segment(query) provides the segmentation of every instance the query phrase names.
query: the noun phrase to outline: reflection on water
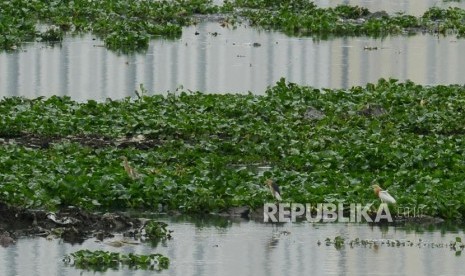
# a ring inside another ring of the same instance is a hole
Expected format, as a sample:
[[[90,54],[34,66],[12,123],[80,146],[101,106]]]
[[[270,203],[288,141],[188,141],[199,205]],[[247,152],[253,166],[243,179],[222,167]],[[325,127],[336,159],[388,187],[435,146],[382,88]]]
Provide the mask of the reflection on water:
[[[55,241],[48,241],[43,238],[19,240],[16,245],[0,250],[0,265],[3,269],[2,275],[79,275],[80,271],[63,265],[61,260],[64,255],[83,248],[108,250],[117,252],[147,254],[157,252],[167,255],[171,260],[170,268],[158,275],[320,275],[459,275],[463,270],[463,256],[455,256],[455,252],[447,248],[433,248],[429,246],[396,247],[384,245],[351,247],[347,245],[339,250],[332,246],[326,246],[324,240],[328,237],[332,239],[336,236],[341,236],[349,240],[357,238],[378,240],[383,239],[410,240],[416,242],[420,239],[426,243],[447,243],[455,240],[455,236],[463,236],[463,228],[449,229],[419,229],[400,227],[373,227],[363,224],[344,224],[330,223],[324,224],[296,223],[277,226],[249,221],[238,221],[232,222],[223,218],[217,218],[213,220],[198,220],[177,219],[167,220],[175,238],[155,249],[148,246],[138,245],[115,248],[105,244],[88,241],[81,245],[72,246]],[[126,275],[130,272],[122,270],[105,272],[104,275]],[[149,272],[130,271],[135,275],[153,275]],[[321,246],[316,243],[322,241]]]
[[[253,93],[262,94],[267,86],[273,85],[282,77],[296,83],[318,87],[343,88],[375,82],[380,78],[394,77],[401,80],[410,79],[421,84],[439,84],[462,83],[465,69],[465,56],[461,53],[465,46],[465,40],[458,40],[451,36],[443,38],[427,35],[419,35],[411,37],[396,36],[383,39],[357,38],[338,38],[316,42],[311,38],[291,38],[277,32],[269,32],[241,26],[234,30],[223,28],[217,23],[209,22],[186,28],[179,40],[153,40],[145,54],[119,55],[98,46],[103,43],[86,36],[79,38],[66,38],[62,45],[51,48],[37,43],[24,47],[23,51],[12,53],[0,53],[0,96],[20,96],[32,97],[56,95],[69,95],[77,100],[95,99],[100,100],[110,97],[116,99],[134,95],[140,84],[150,91],[161,93],[175,90],[182,85],[186,89],[213,92]],[[365,46],[378,48],[375,50],[364,50]],[[211,34],[218,31],[217,37]]]

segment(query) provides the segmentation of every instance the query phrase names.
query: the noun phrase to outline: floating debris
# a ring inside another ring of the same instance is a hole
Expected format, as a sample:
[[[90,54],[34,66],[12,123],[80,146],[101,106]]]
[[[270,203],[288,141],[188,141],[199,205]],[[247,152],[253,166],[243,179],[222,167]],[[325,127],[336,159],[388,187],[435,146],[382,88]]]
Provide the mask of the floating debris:
[[[115,247],[121,247],[125,245],[138,245],[141,243],[133,240],[122,239],[120,240],[114,240],[105,242],[105,244]]]
[[[1,232],[0,233],[0,246],[5,247],[7,247],[11,245],[16,243],[15,239],[11,236],[9,232],[5,231]]]
[[[324,118],[325,118],[325,113],[313,107],[308,107],[304,115],[305,120],[306,119],[313,120],[320,120]]]
[[[58,218],[56,214],[51,212],[50,211],[47,215],[47,218],[59,225],[71,225],[81,222],[77,219],[72,217],[66,217],[68,216]]]
[[[387,114],[387,111],[382,107],[378,105],[372,105],[368,104],[367,107],[359,111],[358,110],[358,114],[363,115],[369,117],[378,117]]]
[[[464,251],[465,245],[461,241],[461,237],[456,237],[455,241],[447,242],[449,243],[433,242],[429,242],[419,239],[416,241],[401,239],[364,239],[356,238],[348,241],[340,236],[337,236],[333,239],[329,238],[329,237],[325,239],[326,246],[334,245],[336,249],[340,249],[347,245],[351,248],[359,247],[364,248],[368,248],[384,246],[389,247],[394,247],[398,248],[403,247],[433,248],[449,248],[454,251],[459,252]],[[316,245],[320,246],[321,242],[318,240]]]
[[[378,50],[378,47],[374,46],[375,47],[369,46],[364,46],[364,50],[369,51],[374,50]]]

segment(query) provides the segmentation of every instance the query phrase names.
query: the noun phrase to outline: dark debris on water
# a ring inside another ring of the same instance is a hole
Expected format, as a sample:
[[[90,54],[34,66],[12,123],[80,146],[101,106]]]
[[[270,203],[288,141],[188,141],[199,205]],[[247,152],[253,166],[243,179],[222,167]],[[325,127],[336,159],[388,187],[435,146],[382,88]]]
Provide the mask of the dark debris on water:
[[[112,147],[123,148],[127,148],[131,147],[142,150],[145,150],[157,147],[164,142],[159,140],[146,138],[141,135],[137,136],[131,136],[116,138],[94,135],[64,136],[47,136],[36,134],[21,133],[13,136],[3,137],[0,136],[0,145],[5,144],[15,144],[27,147],[45,149],[49,148],[51,144],[56,144],[66,142],[72,142],[94,148]]]
[[[11,244],[17,237],[24,236],[43,236],[48,237],[52,235],[62,238],[65,242],[74,243],[80,243],[89,238],[94,237],[100,238],[111,237],[112,233],[128,231],[135,228],[140,228],[142,224],[141,220],[136,218],[131,218],[123,214],[117,213],[106,213],[104,214],[87,212],[77,208],[72,207],[64,208],[55,213],[48,212],[41,210],[32,210],[15,207],[10,206],[0,202],[0,243]],[[7,232],[2,229],[7,229]]]

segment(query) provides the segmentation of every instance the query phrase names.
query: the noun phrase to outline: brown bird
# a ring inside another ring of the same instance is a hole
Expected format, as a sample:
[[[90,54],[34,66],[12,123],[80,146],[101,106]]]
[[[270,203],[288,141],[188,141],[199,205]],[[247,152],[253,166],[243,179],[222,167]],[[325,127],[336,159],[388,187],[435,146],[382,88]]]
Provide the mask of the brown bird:
[[[265,182],[269,187],[272,194],[278,201],[281,201],[282,199],[280,189],[276,182],[271,179],[267,179]]]
[[[139,176],[136,170],[129,165],[128,160],[125,156],[122,156],[121,158],[123,161],[123,166],[129,177],[134,180],[135,178],[136,180]]]

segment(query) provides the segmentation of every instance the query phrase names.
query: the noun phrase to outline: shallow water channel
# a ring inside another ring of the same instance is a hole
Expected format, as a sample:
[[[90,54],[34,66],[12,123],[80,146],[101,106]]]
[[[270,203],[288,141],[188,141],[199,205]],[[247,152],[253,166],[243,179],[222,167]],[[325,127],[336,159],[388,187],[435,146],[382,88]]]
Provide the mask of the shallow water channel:
[[[448,247],[437,247],[455,240],[457,236],[464,238],[464,227],[447,228],[441,227],[416,227],[372,226],[365,224],[321,223],[315,224],[306,222],[285,224],[278,226],[258,222],[242,220],[233,221],[223,218],[200,219],[178,218],[162,218],[173,232],[173,239],[154,248],[147,244],[131,245],[116,248],[104,243],[98,243],[94,240],[89,240],[80,245],[65,244],[57,240],[48,241],[44,238],[20,238],[16,245],[0,249],[0,265],[3,275],[79,275],[82,271],[63,264],[62,259],[64,255],[84,248],[96,250],[100,249],[117,252],[147,254],[160,252],[171,259],[170,269],[155,274],[160,275],[342,275],[464,275],[463,266],[465,256],[459,255]],[[325,243],[326,238],[334,239],[337,235],[345,238],[347,242],[356,238],[374,241],[376,245],[356,246],[345,245],[339,249]],[[116,271],[96,272],[97,275],[154,275],[152,271],[129,271],[124,269]],[[414,246],[392,246],[382,243],[389,240],[412,241]],[[123,238],[116,236],[115,240]]]
[[[104,49],[102,41],[93,40],[93,36],[68,37],[61,44],[51,47],[41,43],[34,43],[24,46],[21,51],[10,53],[0,53],[0,96],[25,96],[31,99],[40,96],[67,95],[78,101],[84,101],[89,99],[102,100],[107,98],[118,99],[128,96],[134,96],[141,83],[149,92],[164,93],[180,88],[211,93],[248,93],[263,94],[267,87],[273,85],[283,76],[289,81],[321,88],[348,88],[391,77],[403,80],[409,79],[420,84],[449,84],[462,83],[465,70],[464,39],[457,39],[453,36],[439,37],[433,35],[397,36],[375,39],[365,37],[347,38],[334,38],[327,40],[290,37],[278,32],[255,29],[241,25],[235,29],[222,28],[218,22],[206,22],[185,28],[180,39],[173,40],[159,39],[153,40],[145,53],[123,55]]]

